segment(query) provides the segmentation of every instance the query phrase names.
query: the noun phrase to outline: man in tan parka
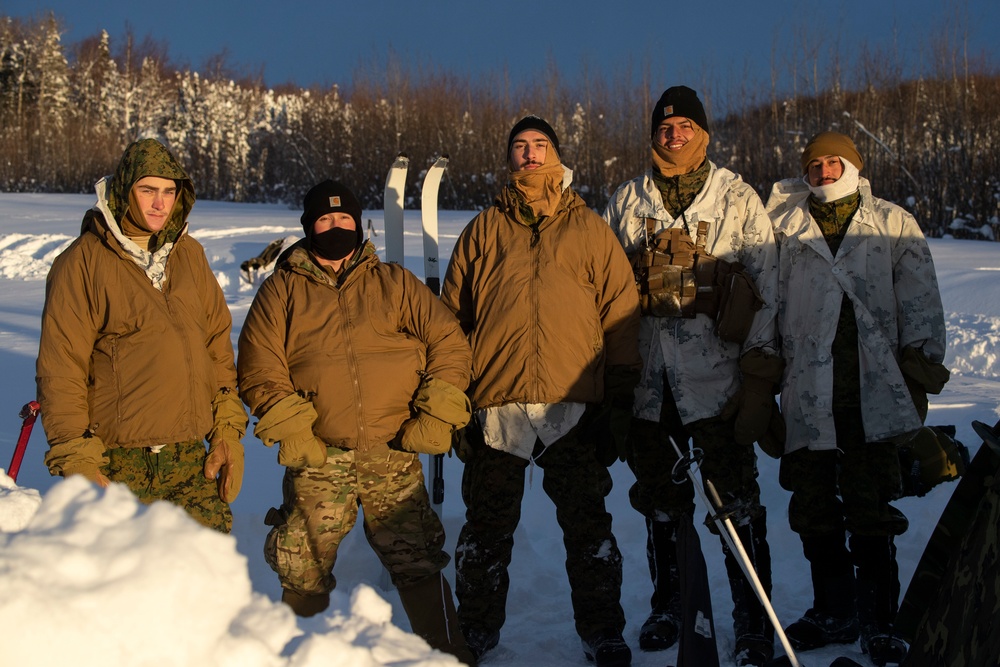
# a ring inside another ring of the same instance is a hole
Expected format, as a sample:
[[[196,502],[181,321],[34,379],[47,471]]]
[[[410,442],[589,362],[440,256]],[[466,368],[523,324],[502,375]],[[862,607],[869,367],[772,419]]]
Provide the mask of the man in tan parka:
[[[442,287],[442,301],[457,314],[460,324],[473,341],[473,382],[471,393],[478,421],[468,432],[462,490],[467,512],[456,550],[456,593],[459,600],[459,618],[473,654],[480,655],[496,646],[505,618],[513,535],[519,521],[526,468],[533,463],[544,470],[543,489],[555,505],[567,552],[566,562],[576,625],[586,656],[600,667],[629,666],[632,654],[621,633],[626,621],[619,601],[623,567],[604,500],[613,484],[606,466],[618,457],[617,445],[624,434],[610,426],[630,419],[633,390],[641,364],[637,346],[639,301],[626,255],[609,229],[569,186],[572,173],[562,164],[557,136],[549,124],[537,116],[527,116],[512,127],[507,146],[508,182],[494,204],[471,221],[457,241]]]
[[[416,277],[397,264],[381,264],[372,245],[364,241],[360,203],[345,185],[328,179],[306,193],[301,220],[306,236],[278,258],[275,271],[259,288],[240,334],[238,367],[241,396],[259,419],[254,432],[266,446],[279,442],[278,462],[285,467],[282,505],[269,513],[267,522],[273,526],[265,542],[265,558],[282,582],[282,599],[301,617],[323,612],[337,583],[333,571],[340,543],[355,524],[361,506],[365,534],[396,586],[413,631],[435,648],[453,654],[467,664],[474,664],[458,626],[451,589],[440,571],[448,564],[443,526],[433,510],[424,483],[419,453],[444,453],[451,448],[453,431],[469,420],[469,402],[464,393],[470,374],[470,348],[454,317]]]
[[[233,518],[228,504],[236,498],[242,482],[243,452],[241,441],[248,417],[237,395],[230,313],[201,245],[187,234],[187,218],[195,201],[194,188],[182,167],[161,143],[148,139],[133,143],[125,150],[114,175],[97,182],[98,203],[84,216],[81,236],[55,260],[47,278],[36,379],[43,424],[50,447],[45,459],[52,475],[80,474],[102,487],[112,482],[123,482],[145,503],[164,499],[182,507],[201,524],[228,532]],[[207,455],[204,440],[211,444]]]

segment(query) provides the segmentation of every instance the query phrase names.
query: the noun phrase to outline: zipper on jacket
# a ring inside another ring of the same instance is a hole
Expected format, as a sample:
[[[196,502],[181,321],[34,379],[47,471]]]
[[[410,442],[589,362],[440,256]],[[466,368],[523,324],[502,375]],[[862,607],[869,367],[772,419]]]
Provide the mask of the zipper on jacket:
[[[365,413],[362,401],[362,394],[360,386],[358,365],[353,344],[353,336],[349,335],[353,327],[353,321],[349,307],[345,309],[343,292],[339,289],[335,289],[337,296],[339,310],[345,314],[345,345],[349,362],[352,385],[355,393],[356,405],[357,425],[359,437],[357,448],[359,452],[368,450],[364,415]]]
[[[533,322],[531,327],[532,349],[538,351],[538,332],[540,321],[538,314],[539,305],[538,292],[538,279],[540,260],[540,250],[539,246],[540,236],[538,224],[530,226],[532,234],[530,244],[532,263],[529,291]],[[539,354],[533,354],[531,363],[532,369],[529,396],[535,398],[539,396],[538,390],[539,374]]]
[[[166,310],[170,315],[169,320],[182,345],[184,352],[184,362],[183,366],[187,372],[187,381],[179,386],[194,388],[195,380],[196,375],[193,351],[193,347],[185,329],[179,324],[180,318],[176,317],[173,306],[173,300],[167,293],[167,286],[165,282],[164,290],[161,294]],[[197,424],[198,406],[196,402],[196,392],[190,389],[185,391],[188,401],[188,412],[191,425],[193,426]]]
[[[122,403],[123,399],[118,360],[119,355],[118,344],[118,339],[116,335],[111,342],[111,356],[112,376],[115,385],[116,405],[116,422],[120,424],[122,421]]]

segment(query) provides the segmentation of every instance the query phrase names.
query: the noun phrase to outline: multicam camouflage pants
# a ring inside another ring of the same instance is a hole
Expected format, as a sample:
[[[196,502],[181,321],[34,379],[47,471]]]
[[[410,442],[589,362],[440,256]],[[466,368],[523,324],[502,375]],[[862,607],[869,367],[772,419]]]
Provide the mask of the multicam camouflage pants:
[[[366,452],[328,448],[328,460],[322,468],[287,468],[283,480],[283,504],[277,514],[279,519],[266,537],[264,549],[265,559],[279,577],[282,587],[305,595],[329,592],[337,586],[333,571],[341,541],[356,523],[359,505],[362,509],[365,537],[388,571],[395,587],[403,589],[441,571],[451,559],[443,549],[445,535],[441,522],[431,507],[418,455],[389,449],[385,445]]]
[[[152,453],[149,448],[108,448],[109,463],[101,470],[111,481],[123,483],[144,503],[149,504],[157,500],[163,500],[184,508],[192,518],[203,525],[227,533],[231,530],[233,518],[229,505],[219,498],[215,481],[204,478],[203,469],[207,451],[202,440],[167,445],[157,453]]]
[[[659,423],[633,418],[629,436],[628,464],[637,478],[629,493],[631,506],[652,521],[673,521],[694,512],[694,489],[682,469],[676,482],[673,477],[678,458],[668,438],[673,438],[682,452],[686,452],[688,441],[703,452],[700,468],[703,480],[711,481],[735,525],[745,525],[764,514],[761,504],[755,453],[752,445],[738,445],[734,439],[734,419],[707,418],[682,426],[673,398],[668,394],[664,399]],[[708,522],[712,533],[719,532],[714,522]]]
[[[909,523],[902,513],[889,503],[901,494],[901,475],[896,445],[888,442],[866,443],[859,409],[834,412],[838,450],[813,451],[803,448],[787,454],[781,458],[779,479],[782,488],[792,492],[789,508],[790,529],[801,535],[820,535],[848,531],[853,534],[868,536],[891,536],[904,534]]]
[[[605,509],[605,498],[611,491],[612,481],[606,467],[598,462],[593,442],[580,440],[578,427],[545,449],[534,462],[544,471],[543,490],[554,503],[566,550],[566,565],[577,632],[586,639],[605,629],[623,630],[625,623],[620,597],[622,574],[622,558],[612,531],[612,517]],[[514,531],[519,523],[528,460],[490,448],[467,431],[470,441],[462,482],[462,494],[467,508],[465,524],[459,536],[456,551],[456,593],[459,603],[458,613],[463,629],[486,633],[498,632],[504,623]]]

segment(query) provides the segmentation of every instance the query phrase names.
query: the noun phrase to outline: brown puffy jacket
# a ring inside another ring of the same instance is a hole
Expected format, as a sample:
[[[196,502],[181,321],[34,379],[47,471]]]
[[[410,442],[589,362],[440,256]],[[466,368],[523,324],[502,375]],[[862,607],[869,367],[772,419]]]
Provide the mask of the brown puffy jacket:
[[[312,402],[319,416],[312,431],[327,444],[346,449],[366,450],[391,440],[411,414],[410,404],[424,371],[463,390],[468,386],[471,351],[455,319],[425,284],[399,265],[380,263],[372,245],[365,244],[361,259],[336,281],[315,265],[300,240],[259,289],[246,318],[239,340],[238,367],[241,397],[258,419],[283,398],[296,393]]]
[[[47,279],[36,379],[44,429],[50,445],[60,444],[90,431],[99,436],[107,447],[138,447],[203,439],[213,427],[212,399],[222,387],[235,388],[236,378],[231,335],[231,316],[218,283],[209,266],[202,245],[184,233],[178,237],[166,262],[166,279],[162,293],[154,288],[146,274],[124,251],[99,210],[87,214],[82,235],[54,261]]]
[[[545,218],[534,228],[516,220],[516,204],[507,188],[494,205],[476,216],[459,236],[442,287],[442,301],[454,312],[473,343],[473,403],[478,409],[512,403],[596,402],[603,398],[605,367],[610,366],[642,367],[638,349],[639,303],[632,270],[623,249],[607,224],[567,187],[555,215]]]

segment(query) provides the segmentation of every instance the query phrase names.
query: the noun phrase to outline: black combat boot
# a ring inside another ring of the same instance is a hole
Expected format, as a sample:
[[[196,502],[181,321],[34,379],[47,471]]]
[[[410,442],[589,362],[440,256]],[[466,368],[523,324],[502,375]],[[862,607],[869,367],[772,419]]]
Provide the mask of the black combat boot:
[[[785,628],[786,637],[794,649],[804,651],[838,643],[851,644],[858,640],[859,634],[856,605],[854,566],[847,548],[844,534],[839,532],[802,537],[804,553],[810,564],[814,594],[814,603],[802,618]]]
[[[738,554],[731,553],[728,545],[724,543],[725,563],[729,578],[734,608],[733,612],[735,640],[734,660],[737,667],[749,666],[760,667],[771,661],[774,652],[773,647],[774,629],[754,588],[741,568]],[[736,527],[736,531],[766,595],[770,598],[771,590],[771,558],[766,536],[766,514],[762,514],[748,525]]]
[[[676,525],[672,522],[647,519],[647,557],[654,590],[651,599],[651,613],[641,627],[639,635],[639,648],[645,651],[657,651],[669,649],[678,641],[681,622],[680,607],[680,591],[676,537]]]
[[[872,536],[852,535],[850,539],[851,553],[857,568],[857,606],[862,651],[867,654],[876,666],[899,665],[907,655],[908,645],[892,629],[897,613],[900,588],[894,541],[893,536]]]
[[[583,640],[583,649],[587,660],[594,663],[596,667],[631,667],[631,652],[620,631],[609,629]]]

